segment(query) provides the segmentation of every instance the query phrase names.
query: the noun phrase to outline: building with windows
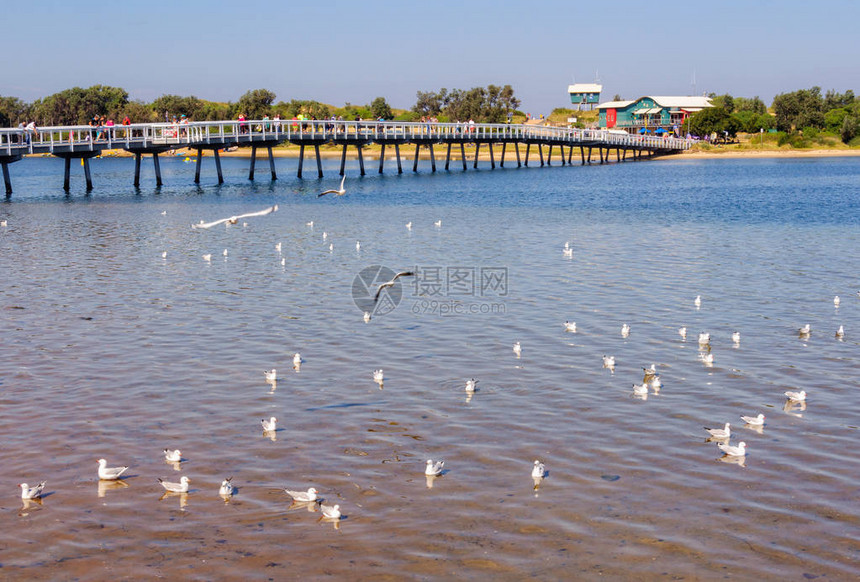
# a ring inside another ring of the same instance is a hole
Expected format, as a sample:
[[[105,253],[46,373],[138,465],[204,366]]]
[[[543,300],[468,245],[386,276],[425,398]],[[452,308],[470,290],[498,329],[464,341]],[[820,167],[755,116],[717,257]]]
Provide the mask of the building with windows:
[[[581,110],[583,105],[590,105],[592,110],[599,102],[602,85],[598,84],[574,84],[569,86],[568,90],[570,97],[571,103],[579,106]]]
[[[625,130],[629,133],[682,133],[684,121],[692,114],[712,106],[710,98],[693,96],[646,96],[630,101],[610,101],[598,105],[599,115],[598,124],[600,128]]]

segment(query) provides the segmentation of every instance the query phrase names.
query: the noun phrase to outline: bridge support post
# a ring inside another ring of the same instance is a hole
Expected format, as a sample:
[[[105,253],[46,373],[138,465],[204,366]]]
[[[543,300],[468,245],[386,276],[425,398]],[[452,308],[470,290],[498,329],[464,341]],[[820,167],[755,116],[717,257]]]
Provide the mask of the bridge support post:
[[[277,180],[277,176],[275,166],[272,148],[271,146],[267,146],[268,154],[271,176],[272,180]]]
[[[303,163],[304,157],[304,148],[305,148],[304,144],[300,144],[299,159],[298,164],[297,177],[302,178]]]
[[[591,164],[592,154],[593,149],[594,148],[590,147],[588,149],[588,156],[587,161],[588,159],[588,164]]]
[[[254,180],[255,166],[257,150],[257,146],[252,144],[252,154],[250,162],[249,178],[248,179],[252,181]]]
[[[628,152],[627,148],[624,148],[623,151],[622,161],[626,161],[627,153]]]
[[[542,168],[545,165],[544,162],[543,152],[542,145],[544,145],[539,143],[539,145],[540,164]]]
[[[70,172],[71,158],[65,156],[64,161],[64,190],[68,192],[70,188]],[[136,154],[136,173],[135,186],[139,186],[139,174],[140,158],[140,154]]]
[[[521,161],[520,156],[519,143],[515,141],[515,147],[517,162],[517,168],[521,167]]]
[[[89,162],[89,158],[82,158],[84,163],[84,167],[86,180],[86,188],[88,192],[92,190],[93,186],[90,168]]]
[[[502,147],[502,151],[500,161],[500,167],[503,168],[504,166],[505,157],[506,151],[506,146],[507,142],[503,142]]]
[[[546,163],[549,166],[551,166],[551,157],[553,149],[553,145],[551,144],[550,143]]]
[[[450,157],[452,145],[452,143],[448,141],[447,148],[445,167],[446,172],[447,171],[449,170]]]
[[[478,159],[480,146],[480,142],[476,142],[475,147],[476,147],[475,152],[475,154],[473,164],[473,169],[477,169],[478,165]]]
[[[560,155],[562,166],[564,166],[566,162],[564,152],[563,145],[559,145],[560,153]]]
[[[2,169],[5,187],[6,195],[7,199],[12,193],[12,189],[11,180],[8,167],[8,163],[4,161],[2,164]]]
[[[574,145],[570,145],[569,148],[567,162],[568,165],[571,165],[571,161],[573,150]]]
[[[378,173],[381,174],[383,173],[384,162],[385,150],[385,143],[381,144],[381,150],[379,160],[379,164]]]
[[[529,158],[530,150],[530,143],[527,143],[526,146],[525,158],[524,163],[525,167],[528,167]]]
[[[620,148],[616,148],[616,161],[619,162],[621,161],[621,148],[619,147]]]
[[[398,174],[402,174],[401,158],[400,153],[399,144],[395,142],[395,148],[396,158],[397,162]]]
[[[431,162],[431,166],[432,172],[436,172],[436,167],[434,151],[432,142],[428,146],[430,153]]]
[[[161,188],[162,184],[162,178],[160,168],[160,161],[157,153],[153,153],[153,159],[156,176],[156,186]],[[88,181],[89,183],[89,173],[88,162],[89,161],[85,160],[85,172],[87,173]]]
[[[604,148],[600,147],[598,147],[600,162],[602,165],[604,162],[604,153],[605,153],[606,161],[608,161],[608,150],[604,152]]]
[[[348,146],[345,143],[343,146],[341,159],[339,175],[343,176],[345,172],[345,164],[347,149]]]
[[[318,178],[323,178],[323,172],[322,168],[319,148],[319,144],[314,144],[314,147],[317,165],[318,173]]]
[[[585,165],[585,160],[584,147],[582,146],[580,146],[581,161],[581,165]]]
[[[416,148],[414,157],[413,168],[413,172],[417,172],[418,159],[419,155],[420,144],[416,143]]]
[[[460,144],[461,150],[461,158],[464,172],[466,169],[467,171],[467,164],[464,144],[461,140]]]
[[[360,168],[360,175],[363,176],[365,175],[365,169],[364,165],[362,148],[362,144],[357,144],[356,146],[358,153],[358,157]]]
[[[488,144],[490,155],[491,165],[491,169],[495,169],[495,163],[492,142],[488,143]]]
[[[201,164],[202,164],[203,150],[198,148],[197,153],[196,165],[194,182],[199,184],[200,180]]]
[[[216,170],[218,179],[218,184],[222,184],[224,180],[223,179],[222,169],[221,167],[220,156],[217,148],[213,152],[216,166]]]

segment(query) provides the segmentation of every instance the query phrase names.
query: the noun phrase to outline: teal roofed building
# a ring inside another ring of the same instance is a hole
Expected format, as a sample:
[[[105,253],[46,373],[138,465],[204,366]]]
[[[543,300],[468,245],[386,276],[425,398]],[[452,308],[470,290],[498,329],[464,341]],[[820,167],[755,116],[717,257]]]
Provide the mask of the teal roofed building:
[[[571,103],[579,106],[581,110],[583,105],[590,105],[592,110],[599,102],[602,85],[598,84],[585,84],[582,83],[569,85],[568,91],[570,96]]]
[[[683,123],[691,114],[713,106],[709,97],[683,96],[646,96],[630,101],[610,101],[598,105],[599,114],[598,123],[599,127],[607,129],[618,129],[633,133],[659,133],[668,132],[680,135],[683,131]]]

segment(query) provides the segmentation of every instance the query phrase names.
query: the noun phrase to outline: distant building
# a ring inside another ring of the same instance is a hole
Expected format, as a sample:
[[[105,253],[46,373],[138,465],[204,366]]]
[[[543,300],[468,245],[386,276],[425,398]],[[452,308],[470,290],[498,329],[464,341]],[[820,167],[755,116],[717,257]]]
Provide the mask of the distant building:
[[[682,133],[684,121],[692,114],[713,106],[709,97],[685,96],[645,96],[631,101],[610,101],[598,105],[599,115],[598,124],[600,128],[625,130],[630,133],[669,132]]]
[[[582,106],[588,104],[593,109],[594,105],[598,104],[600,99],[600,94],[602,90],[602,85],[598,84],[574,84],[569,86],[568,90],[570,97],[571,103],[580,106],[577,108],[582,109]]]

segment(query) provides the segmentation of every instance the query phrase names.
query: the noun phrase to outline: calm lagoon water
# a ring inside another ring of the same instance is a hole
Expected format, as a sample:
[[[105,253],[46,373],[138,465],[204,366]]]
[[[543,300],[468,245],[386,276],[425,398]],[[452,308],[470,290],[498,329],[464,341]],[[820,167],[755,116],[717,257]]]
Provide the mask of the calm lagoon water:
[[[217,187],[210,158],[200,187],[193,186],[194,165],[177,158],[163,161],[165,186],[157,190],[147,163],[140,191],[132,188],[133,160],[93,160],[95,190],[87,196],[80,174],[64,194],[61,160],[28,159],[11,166],[15,194],[0,206],[0,270],[2,281],[0,348],[0,529],[1,579],[420,579],[856,579],[860,573],[860,507],[857,502],[860,352],[860,159],[664,161],[565,167],[406,173],[358,176],[356,164],[348,165],[347,196],[317,198],[318,191],[338,185],[337,160],[325,161],[326,179],[295,179],[296,160],[278,160],[279,181],[271,182],[258,164],[257,181],[247,182],[247,160],[224,159],[226,184]],[[366,324],[351,295],[357,273],[374,264],[419,275],[401,279],[399,306]],[[306,506],[291,506],[283,488],[316,488],[345,515],[336,525]],[[744,463],[727,462],[702,428],[727,423],[749,449]],[[189,225],[273,206],[279,212],[228,228],[192,230]],[[632,386],[654,362],[664,387],[644,400],[632,397]],[[132,467],[121,484],[98,483],[98,458]],[[44,500],[22,507],[17,485],[48,480]],[[190,476],[191,493],[163,498],[157,477],[176,479]],[[710,332],[714,366],[704,366],[696,340],[699,331]],[[446,474],[429,482],[422,473],[426,459],[445,459]],[[529,475],[535,458],[546,463],[549,474],[537,487]],[[178,471],[162,458],[163,448],[180,448],[184,459]],[[787,406],[783,391],[804,389],[807,406]],[[239,491],[225,504],[217,486],[230,475]],[[739,415],[766,414],[762,431],[745,427]],[[259,419],[277,416],[280,431],[264,436]],[[276,386],[265,383],[263,370],[278,369]],[[463,389],[468,378],[480,380],[471,399]],[[614,372],[601,367],[604,354],[617,358]],[[808,322],[813,334],[801,339],[796,330]],[[295,351],[305,359],[298,371],[291,366]],[[577,322],[577,334],[563,331],[566,320]],[[371,378],[384,368],[383,390]]]

